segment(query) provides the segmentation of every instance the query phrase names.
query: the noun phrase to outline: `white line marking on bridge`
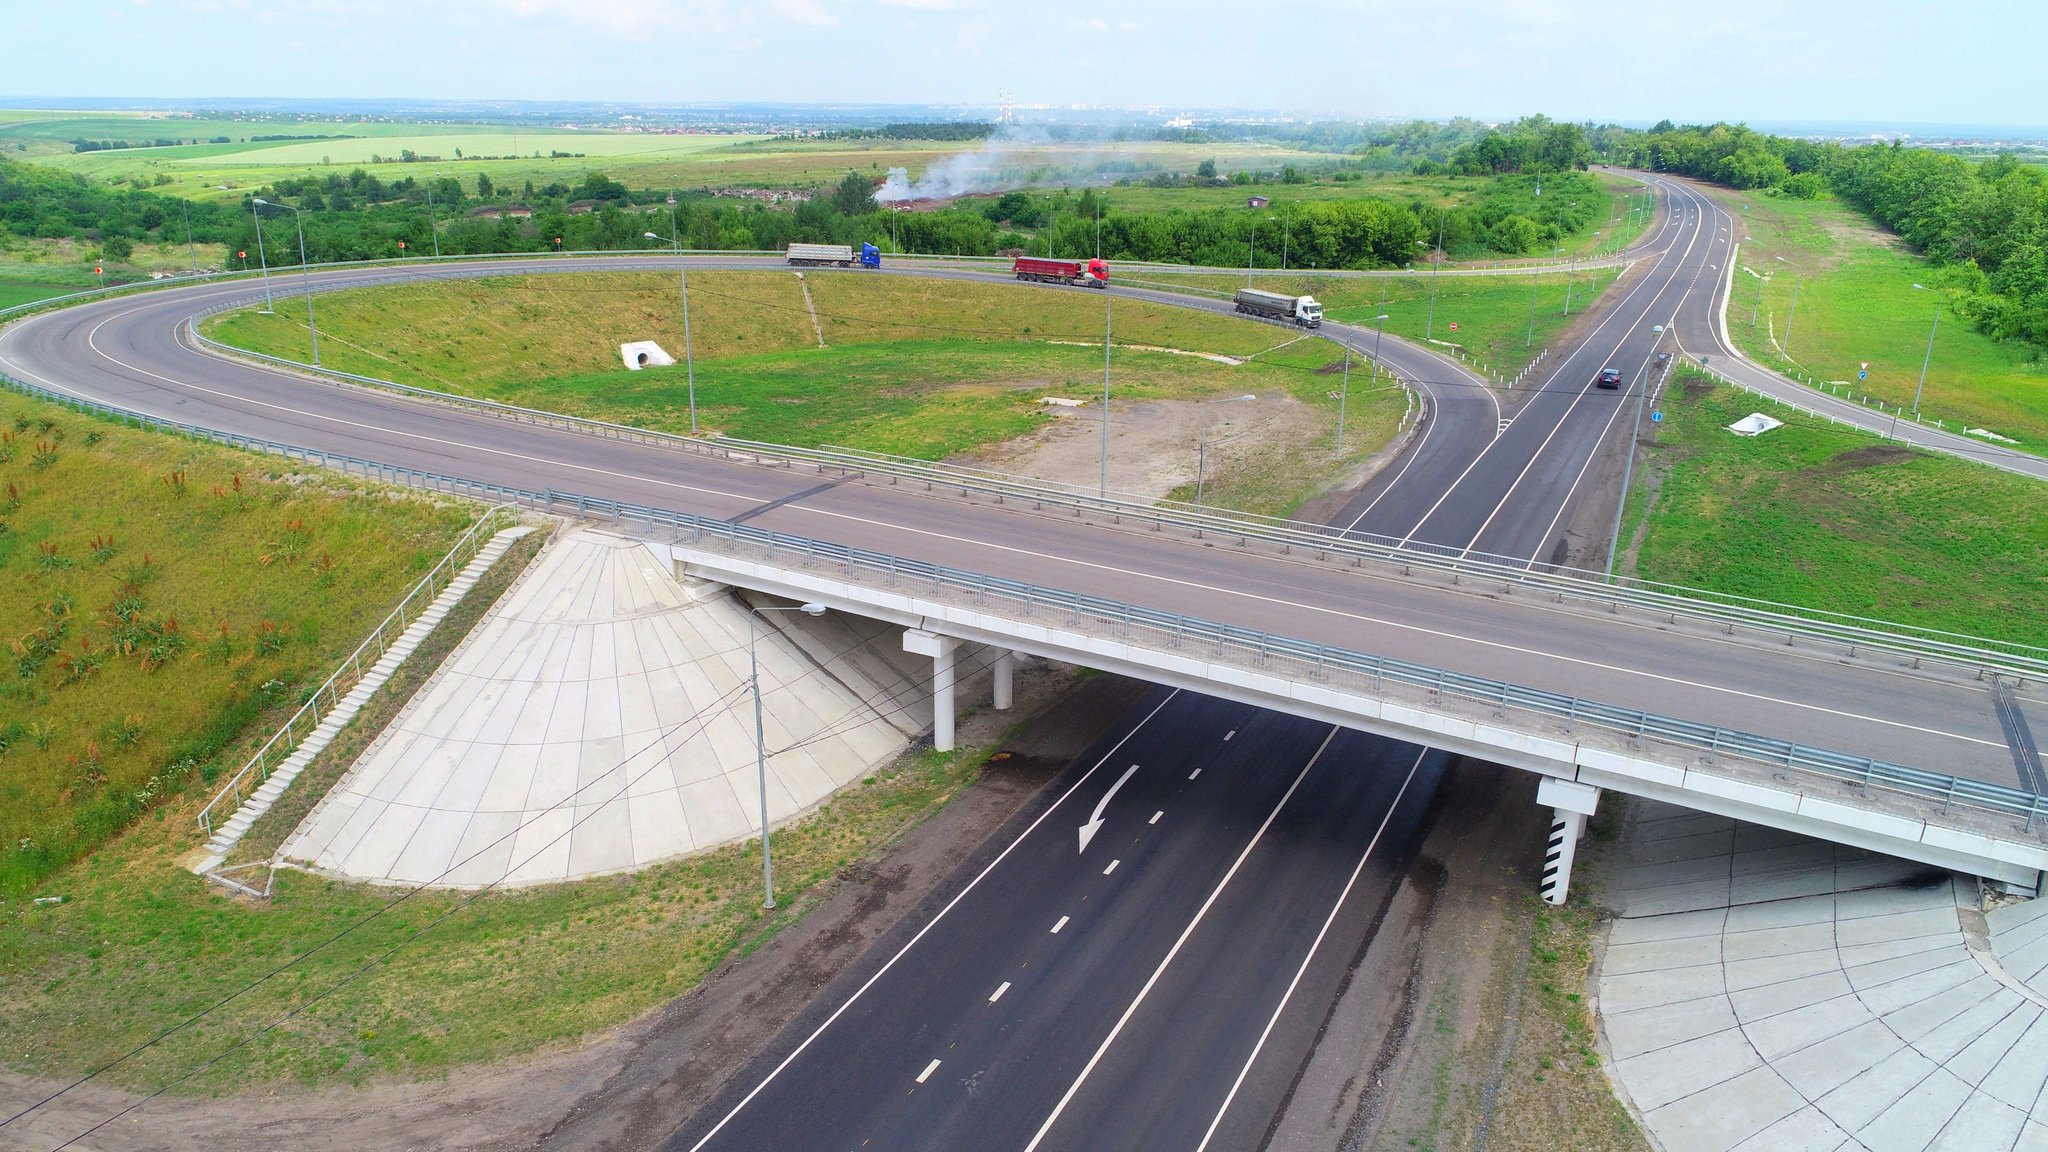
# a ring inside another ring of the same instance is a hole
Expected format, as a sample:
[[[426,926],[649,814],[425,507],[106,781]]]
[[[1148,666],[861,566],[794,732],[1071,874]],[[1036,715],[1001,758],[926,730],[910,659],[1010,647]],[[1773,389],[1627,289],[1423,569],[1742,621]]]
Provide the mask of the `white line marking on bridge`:
[[[1105,876],[1113,873],[1120,863],[1120,859],[1112,859],[1102,872]]]
[[[1147,824],[1156,825],[1163,816],[1163,810],[1157,812],[1149,819]]]
[[[1053,934],[1058,934],[1064,926],[1068,923],[1070,918],[1066,915],[1062,915],[1049,931]]]
[[[1003,981],[988,998],[988,1002],[992,1004],[998,1001],[1011,986],[1011,982]]]
[[[1234,738],[1235,732],[1236,730],[1233,729],[1228,731],[1223,739],[1225,743]]]
[[[1197,778],[1201,773],[1202,769],[1198,767],[1191,771],[1188,778],[1191,781]]]
[[[930,1062],[916,1078],[916,1083],[921,1084],[925,1083],[930,1076],[941,1064],[941,1059],[934,1058]]]

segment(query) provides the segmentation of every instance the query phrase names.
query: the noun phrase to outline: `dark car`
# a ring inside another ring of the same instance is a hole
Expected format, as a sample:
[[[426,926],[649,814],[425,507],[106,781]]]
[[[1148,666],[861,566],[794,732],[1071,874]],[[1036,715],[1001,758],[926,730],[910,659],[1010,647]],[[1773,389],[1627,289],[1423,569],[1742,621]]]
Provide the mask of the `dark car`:
[[[1601,370],[1596,382],[1597,387],[1604,389],[1617,389],[1622,385],[1623,375],[1621,369],[1609,367]]]

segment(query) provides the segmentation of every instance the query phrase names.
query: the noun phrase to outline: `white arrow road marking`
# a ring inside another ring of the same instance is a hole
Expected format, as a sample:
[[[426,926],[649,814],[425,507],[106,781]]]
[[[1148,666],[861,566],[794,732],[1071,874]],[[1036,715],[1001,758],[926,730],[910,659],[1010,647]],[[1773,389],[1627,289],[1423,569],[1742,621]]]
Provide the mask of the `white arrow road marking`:
[[[1133,763],[1114,783],[1097,803],[1088,822],[1079,827],[1079,852],[1084,852],[1104,821],[1104,812],[1109,803],[1123,785],[1140,766]]]

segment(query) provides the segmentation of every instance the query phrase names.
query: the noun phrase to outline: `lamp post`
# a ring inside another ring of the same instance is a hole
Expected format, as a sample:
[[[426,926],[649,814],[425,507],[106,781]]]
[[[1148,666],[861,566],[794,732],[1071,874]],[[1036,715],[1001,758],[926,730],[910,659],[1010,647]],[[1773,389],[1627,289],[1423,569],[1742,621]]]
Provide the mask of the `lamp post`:
[[[1348,404],[1348,379],[1351,360],[1352,348],[1348,340],[1345,345],[1346,354],[1343,381],[1340,393],[1340,408],[1336,436],[1336,455],[1341,458],[1343,454],[1342,444],[1346,421],[1346,411]],[[1374,367],[1373,379],[1376,386],[1379,348],[1383,332],[1384,321],[1388,318],[1384,312],[1375,318],[1378,329],[1373,357]]]
[[[200,272],[196,259],[196,246],[194,242],[189,213],[189,200],[181,199],[188,242],[188,257],[190,274],[196,275]]]
[[[1447,222],[1447,215],[1440,214],[1436,248],[1431,252],[1432,270],[1430,281],[1430,293],[1425,332],[1425,341],[1431,340],[1433,333],[1433,312],[1437,286],[1436,279],[1441,268],[1442,258],[1442,246],[1444,229]]]
[[[1107,454],[1109,442],[1111,345],[1113,296],[1105,289],[1105,320],[1104,375],[1101,421],[1101,445],[1099,459],[1099,495],[1107,497]]]
[[[1568,274],[1567,295],[1563,315],[1569,317],[1575,274],[1576,254],[1574,253],[1568,262]]]
[[[431,179],[426,183],[427,197],[426,201],[430,232],[433,238],[434,254],[437,260],[441,255],[438,243],[438,232],[437,223],[433,209],[433,183]]]
[[[1636,455],[1644,402],[1649,386],[1647,366],[1652,361],[1646,361],[1644,369],[1638,371],[1636,408],[1631,428],[1631,436],[1626,455],[1623,482],[1615,516],[1614,527],[1610,537],[1612,541],[1606,569],[1606,577],[1611,580],[1619,552],[1619,533],[1632,475],[1633,460]],[[1666,326],[1658,325],[1653,327],[1652,356],[1660,342]]]
[[[1801,283],[1798,266],[1779,255],[1773,259],[1792,267],[1795,278],[1792,300],[1789,307],[1784,341],[1781,346],[1787,359],[1791,359],[1790,342]]]
[[[1765,278],[1753,270],[1746,267],[1743,270],[1756,279],[1758,284],[1753,305],[1751,324],[1753,328],[1758,324],[1762,291]]]
[[[1940,303],[1938,297],[1926,349],[1923,358],[1923,365],[1916,388],[1912,405],[1912,411],[1917,421],[1920,408],[1920,402],[1931,359],[1931,355],[1938,329],[1940,314]],[[1892,422],[1886,439],[1895,439],[1899,416],[1898,409],[1894,408]],[[1914,283],[1913,288],[1920,290],[1929,290],[1922,284]]]
[[[1255,262],[1257,219],[1255,218],[1253,224],[1248,254],[1247,273],[1247,287],[1251,287],[1253,270]]]
[[[815,618],[828,611],[825,605],[813,602],[794,606],[748,606],[747,617],[749,624],[748,652],[749,656],[749,679],[753,694],[757,769],[763,854],[764,911],[776,908],[773,892],[772,860],[769,833],[770,827],[765,771],[765,754],[762,692],[758,673],[756,613],[771,611],[796,611]]]
[[[259,260],[265,296],[265,307],[261,310],[262,314],[274,314],[274,304],[267,269],[267,260],[261,224],[261,215],[256,206],[266,203],[260,199],[253,199],[251,206],[259,252]]]
[[[1198,508],[1203,504],[1206,468],[1206,442],[1211,420],[1206,412],[1198,440],[1198,466],[1197,489],[1195,503]],[[1243,401],[1247,402],[1255,401],[1256,395],[1247,394],[1222,402],[1227,403]]]
[[[260,198],[255,198],[252,205],[283,208],[294,213],[301,259],[303,281],[306,297],[313,364],[319,368],[321,361],[314,312],[313,292],[303,233],[302,212],[292,205],[274,204]],[[261,230],[259,217],[259,241]]]
[[[1525,349],[1533,346],[1533,330],[1536,313],[1538,288],[1540,283],[1540,269],[1533,269],[1532,274],[1530,316],[1527,335],[1525,339]],[[1564,248],[1554,249],[1553,254],[1564,254]]]
[[[687,292],[687,269],[680,256],[679,232],[675,212],[675,202],[672,194],[669,200],[671,215],[672,233],[671,237],[672,251],[677,256],[682,309],[687,388],[691,435],[696,436],[699,430],[694,390],[694,367]],[[644,238],[658,240],[664,238],[653,232],[644,232]]]

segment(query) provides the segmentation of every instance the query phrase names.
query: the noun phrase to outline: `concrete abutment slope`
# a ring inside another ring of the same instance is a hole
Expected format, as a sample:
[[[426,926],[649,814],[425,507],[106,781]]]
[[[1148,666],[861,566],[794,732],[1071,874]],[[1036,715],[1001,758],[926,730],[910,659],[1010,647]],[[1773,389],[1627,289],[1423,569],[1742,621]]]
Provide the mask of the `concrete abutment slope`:
[[[887,763],[933,726],[927,662],[902,652],[900,630],[844,613],[811,619],[761,595],[739,596],[722,584],[675,579],[665,557],[630,539],[581,528],[556,539],[288,839],[282,857],[326,874],[374,882],[466,887],[560,881],[625,870],[759,835],[760,814],[749,669],[750,617],[763,690],[768,818],[773,825],[798,817]],[[963,680],[980,676],[996,654],[975,649],[961,653]]]

